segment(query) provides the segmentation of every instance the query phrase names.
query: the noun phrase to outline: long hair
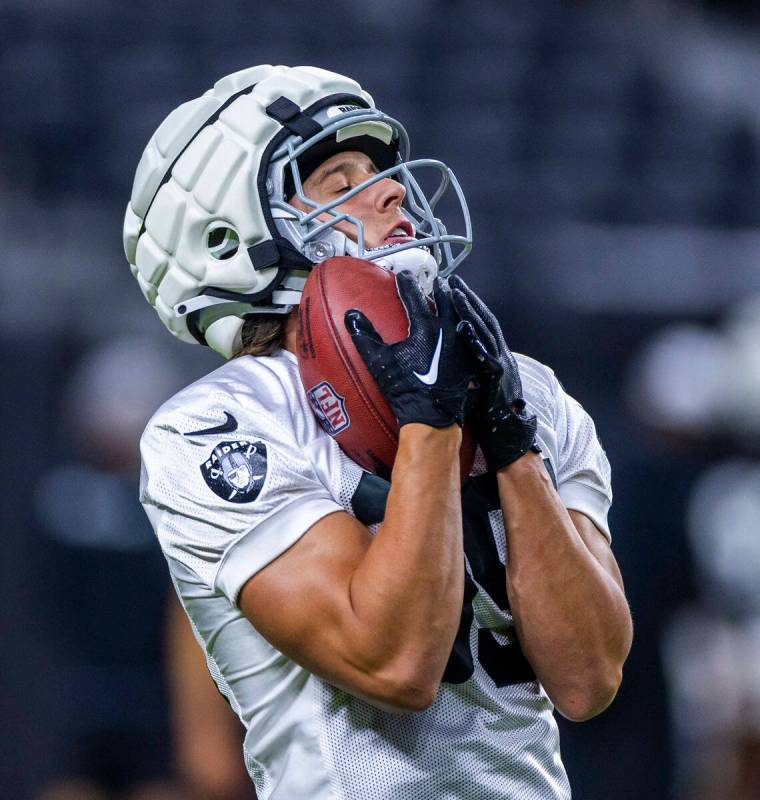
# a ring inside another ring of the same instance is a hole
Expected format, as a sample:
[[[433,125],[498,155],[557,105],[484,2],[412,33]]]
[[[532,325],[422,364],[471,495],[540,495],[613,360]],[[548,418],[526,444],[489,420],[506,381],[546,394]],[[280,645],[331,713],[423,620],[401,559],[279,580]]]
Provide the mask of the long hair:
[[[271,355],[282,346],[285,334],[287,315],[275,314],[257,314],[246,317],[241,333],[242,344],[238,351],[234,353],[233,358],[245,355],[260,356]]]

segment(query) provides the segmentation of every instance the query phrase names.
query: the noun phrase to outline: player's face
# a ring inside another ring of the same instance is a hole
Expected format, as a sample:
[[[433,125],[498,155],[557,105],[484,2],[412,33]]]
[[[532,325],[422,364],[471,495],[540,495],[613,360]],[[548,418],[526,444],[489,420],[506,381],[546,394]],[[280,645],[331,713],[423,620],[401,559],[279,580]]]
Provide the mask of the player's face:
[[[389,178],[385,178],[368,187],[335,208],[359,219],[364,225],[364,248],[409,242],[415,238],[413,225],[400,209],[406,193],[403,185]],[[324,161],[303,183],[304,195],[318,203],[331,202],[378,172],[369,156],[357,151],[348,151],[335,154]],[[342,221],[333,227],[353,240],[357,240],[356,226],[349,221]],[[293,196],[289,202],[299,210],[310,211],[308,207]],[[318,219],[330,219],[329,214],[321,215]]]

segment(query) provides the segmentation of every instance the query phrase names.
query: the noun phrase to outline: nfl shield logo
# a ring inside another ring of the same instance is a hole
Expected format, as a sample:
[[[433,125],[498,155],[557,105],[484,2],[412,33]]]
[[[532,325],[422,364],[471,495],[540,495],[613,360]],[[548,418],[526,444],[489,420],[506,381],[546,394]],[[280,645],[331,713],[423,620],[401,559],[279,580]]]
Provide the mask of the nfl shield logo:
[[[323,381],[307,391],[307,395],[311,406],[320,424],[327,433],[334,436],[349,427],[350,421],[345,406],[344,398],[335,391],[329,382]]]

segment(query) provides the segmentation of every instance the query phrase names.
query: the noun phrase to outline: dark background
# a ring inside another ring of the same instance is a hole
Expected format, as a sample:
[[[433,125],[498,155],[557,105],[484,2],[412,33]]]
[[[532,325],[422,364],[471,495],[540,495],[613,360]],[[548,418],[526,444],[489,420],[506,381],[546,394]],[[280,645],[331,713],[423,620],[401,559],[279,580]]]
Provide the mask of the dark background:
[[[23,800],[64,774],[91,774],[116,789],[144,776],[171,772],[161,636],[167,587],[162,559],[136,501],[137,472],[128,444],[111,441],[95,418],[100,411],[132,431],[173,390],[220,363],[213,353],[172,341],[141,297],[121,250],[122,217],[141,150],[166,113],[228,73],[257,63],[312,64],[353,76],[373,94],[378,107],[405,122],[415,156],[437,157],[451,166],[463,186],[474,221],[474,251],[459,271],[497,312],[511,347],[546,362],[593,416],[613,467],[612,539],[633,611],[637,634],[619,697],[602,717],[581,725],[562,723],[563,753],[577,800],[702,797],[689,788],[704,766],[703,748],[671,712],[677,678],[663,668],[662,647],[678,609],[706,602],[722,613],[720,602],[697,577],[686,518],[697,478],[729,458],[756,464],[758,432],[743,428],[731,396],[738,367],[720,347],[705,354],[698,345],[725,340],[727,322],[760,286],[760,53],[757,4],[714,2],[553,2],[549,0],[385,0],[381,2],[182,2],[0,1],[0,313],[4,436],[3,525],[0,785],[4,796]],[[717,743],[733,754],[734,728]],[[755,796],[726,788],[725,800]]]

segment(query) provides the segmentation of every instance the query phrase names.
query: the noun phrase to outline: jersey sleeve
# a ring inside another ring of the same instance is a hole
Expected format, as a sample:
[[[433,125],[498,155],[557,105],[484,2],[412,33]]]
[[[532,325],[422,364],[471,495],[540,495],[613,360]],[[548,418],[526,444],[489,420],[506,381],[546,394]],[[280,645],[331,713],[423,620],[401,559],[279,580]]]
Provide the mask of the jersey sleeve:
[[[309,450],[297,442],[291,427],[266,410],[247,403],[245,409],[226,404],[236,425],[234,432],[213,432],[225,420],[220,412],[176,410],[158,414],[149,424],[141,440],[142,469],[140,497],[169,563],[179,562],[199,576],[206,585],[224,594],[234,605],[245,582],[295,543],[318,519],[342,509],[327,486],[320,480],[309,457]]]
[[[554,424],[557,440],[557,482],[558,492],[566,508],[580,511],[589,517],[609,541],[611,537],[607,517],[612,500],[610,464],[598,438],[593,420],[580,404],[566,392],[558,380],[552,375],[554,402]]]

